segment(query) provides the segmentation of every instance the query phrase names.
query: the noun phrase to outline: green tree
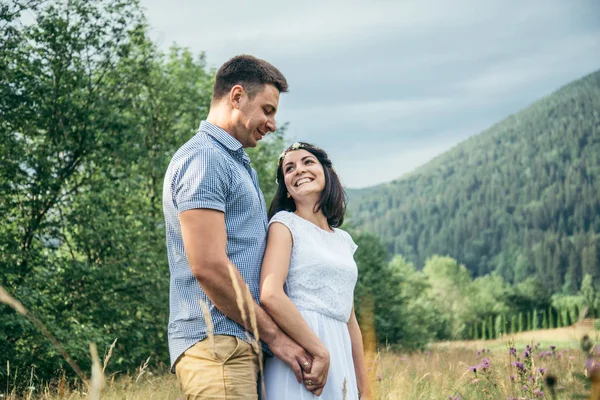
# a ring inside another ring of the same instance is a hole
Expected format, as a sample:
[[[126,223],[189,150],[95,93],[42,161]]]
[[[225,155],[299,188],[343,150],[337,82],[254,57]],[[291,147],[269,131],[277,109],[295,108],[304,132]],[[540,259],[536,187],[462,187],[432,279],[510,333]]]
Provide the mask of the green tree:
[[[453,259],[449,257],[443,257],[435,256],[427,260],[423,270],[429,283],[428,296],[435,301],[436,307],[448,320],[451,337],[461,337],[464,335],[469,317],[468,312],[469,293],[471,281],[470,276],[464,265],[460,265]]]
[[[503,317],[500,313],[499,315],[496,316],[495,323],[495,336],[496,338],[500,338],[503,333],[506,333],[505,329],[505,325]]]
[[[523,317],[523,313],[521,312],[519,312],[518,321],[518,332],[523,332],[524,330]]]
[[[4,24],[5,39],[0,50],[3,65],[0,92],[1,121],[0,150],[4,156],[0,165],[0,211],[9,223],[0,226],[1,284],[43,322],[85,370],[89,370],[88,342],[96,342],[101,350],[118,337],[117,347],[108,369],[133,370],[149,356],[157,364],[168,362],[164,324],[168,316],[168,275],[161,207],[162,176],[174,151],[191,136],[209,108],[213,72],[207,71],[203,56],[193,57],[189,51],[175,48],[165,56],[146,37],[146,23],[136,2],[113,0],[99,3],[76,0],[40,3],[28,11],[35,20],[26,26],[16,17]],[[50,343],[29,323],[0,304],[0,352],[10,359],[12,367],[23,370],[35,365],[38,377],[50,379],[59,367],[71,373]]]
[[[588,274],[586,274],[583,279],[580,292],[580,296],[582,300],[582,305],[588,309],[588,315],[594,318],[596,314],[596,310],[598,307],[600,299],[594,287],[592,276]]]

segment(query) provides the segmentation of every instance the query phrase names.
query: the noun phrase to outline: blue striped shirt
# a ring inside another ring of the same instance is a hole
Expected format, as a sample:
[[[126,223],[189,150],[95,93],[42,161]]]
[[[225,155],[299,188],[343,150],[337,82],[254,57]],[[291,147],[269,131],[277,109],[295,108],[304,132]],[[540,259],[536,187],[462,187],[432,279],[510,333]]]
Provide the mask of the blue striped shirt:
[[[251,166],[249,157],[244,151],[240,142],[220,128],[206,121],[202,121],[198,132],[174,154],[166,173],[163,188],[163,210],[165,219],[167,248],[170,271],[170,313],[168,329],[168,337],[172,369],[179,357],[189,348],[207,337],[207,328],[200,302],[204,302],[209,309],[215,335],[232,335],[248,341],[244,328],[228,318],[218,310],[206,295],[193,275],[185,253],[179,217],[179,213],[192,209],[212,209],[224,212],[227,237],[227,256],[238,269],[249,287],[253,298],[258,302],[260,271],[266,243],[268,221],[264,198],[260,189],[256,172]]]

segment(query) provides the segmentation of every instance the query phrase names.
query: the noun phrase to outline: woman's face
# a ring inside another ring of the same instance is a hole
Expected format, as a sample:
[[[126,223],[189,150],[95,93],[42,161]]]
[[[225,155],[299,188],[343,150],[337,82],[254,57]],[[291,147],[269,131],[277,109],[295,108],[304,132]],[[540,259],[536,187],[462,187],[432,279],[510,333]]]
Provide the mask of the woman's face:
[[[284,181],[288,192],[295,201],[301,200],[312,196],[318,199],[325,187],[325,178],[323,166],[314,155],[306,150],[298,149],[287,153],[282,162],[282,169],[284,177]]]

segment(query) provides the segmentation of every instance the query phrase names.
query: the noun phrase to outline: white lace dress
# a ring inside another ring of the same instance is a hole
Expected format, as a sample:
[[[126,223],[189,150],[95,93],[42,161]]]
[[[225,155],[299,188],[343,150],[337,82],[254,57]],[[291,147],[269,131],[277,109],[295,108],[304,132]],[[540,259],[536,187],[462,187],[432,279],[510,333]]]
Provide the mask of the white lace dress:
[[[350,336],[347,325],[352,310],[354,289],[357,279],[357,268],[353,255],[357,247],[348,233],[340,229],[336,229],[332,232],[324,230],[293,213],[282,211],[274,215],[269,224],[280,222],[290,229],[293,239],[293,245],[288,275],[284,287],[285,291],[309,325],[330,352],[330,367],[327,383],[320,397],[315,396],[298,383],[292,369],[276,357],[268,357],[265,362],[264,377],[266,392],[266,400],[297,400],[318,399],[334,400],[341,399],[352,400],[359,399],[353,361]]]

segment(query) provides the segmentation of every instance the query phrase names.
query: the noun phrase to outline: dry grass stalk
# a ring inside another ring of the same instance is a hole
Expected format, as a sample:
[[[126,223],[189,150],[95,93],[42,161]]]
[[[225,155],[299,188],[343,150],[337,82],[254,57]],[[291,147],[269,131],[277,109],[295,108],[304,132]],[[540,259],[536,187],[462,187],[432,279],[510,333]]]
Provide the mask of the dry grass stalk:
[[[242,318],[244,328],[247,330],[249,329],[246,311],[246,307],[244,307],[244,296],[239,282],[235,273],[235,267],[229,262],[228,266],[230,277],[232,281],[233,288],[236,294],[236,302]]]
[[[261,355],[260,340],[257,321],[256,314],[254,306],[254,302],[250,291],[248,285],[245,286],[246,292],[246,298],[249,310],[250,319],[250,323],[254,339],[250,338],[251,343],[255,353],[258,358],[260,376],[261,380],[260,384],[261,384],[262,393],[265,393],[266,390],[263,377],[264,376],[263,359]]]
[[[89,344],[92,361],[92,369],[91,378],[88,385],[88,396],[90,400],[100,400],[102,391],[105,385],[103,370],[100,361],[95,343],[91,343]]]
[[[68,354],[61,345],[48,330],[43,323],[39,320],[24,307],[23,304],[12,296],[0,285],[0,302],[7,304],[17,312],[25,317],[37,327],[42,333],[52,344],[68,363],[77,374],[82,381],[85,381],[84,374],[78,365]]]
[[[32,366],[31,371],[29,385],[28,387],[27,400],[30,400],[34,390],[35,390],[35,386],[34,388],[33,384],[34,368]]]
[[[115,339],[111,345],[107,354],[104,359],[102,371],[104,373],[109,360],[111,358],[113,350],[115,346],[118,339],[119,338],[115,338]]]
[[[62,370],[61,378],[57,389],[59,397],[59,398],[63,398],[64,397],[67,386],[66,377],[66,371],[64,370]]]
[[[250,357],[258,357],[259,369],[261,380],[261,388],[263,395],[265,392],[265,388],[263,376],[263,366],[259,338],[259,334],[256,313],[254,307],[254,302],[249,288],[245,283],[243,291],[235,273],[234,266],[229,263],[229,272],[233,287],[236,294],[236,302],[242,318],[247,338],[252,347],[251,348],[255,354],[250,354]],[[253,338],[247,333],[251,330],[253,334],[254,338]]]
[[[366,297],[361,301],[361,305],[359,310],[360,322],[360,326],[363,338],[363,344],[365,355],[365,359],[373,398],[376,399],[380,398],[379,393],[379,389],[377,367],[377,359],[378,359],[376,346],[377,342],[374,321],[374,303],[372,297]]]
[[[145,362],[141,367],[140,365],[140,371],[137,377],[136,378],[135,383],[137,383],[141,377],[141,376],[145,374],[151,357],[148,357]]]
[[[10,372],[10,362],[11,361],[7,360],[7,372],[6,389],[6,393],[10,392],[9,391]]]
[[[199,301],[207,328],[207,339],[213,350],[213,353],[217,353],[216,352],[214,337],[214,329],[210,312],[206,303],[199,299]]]

